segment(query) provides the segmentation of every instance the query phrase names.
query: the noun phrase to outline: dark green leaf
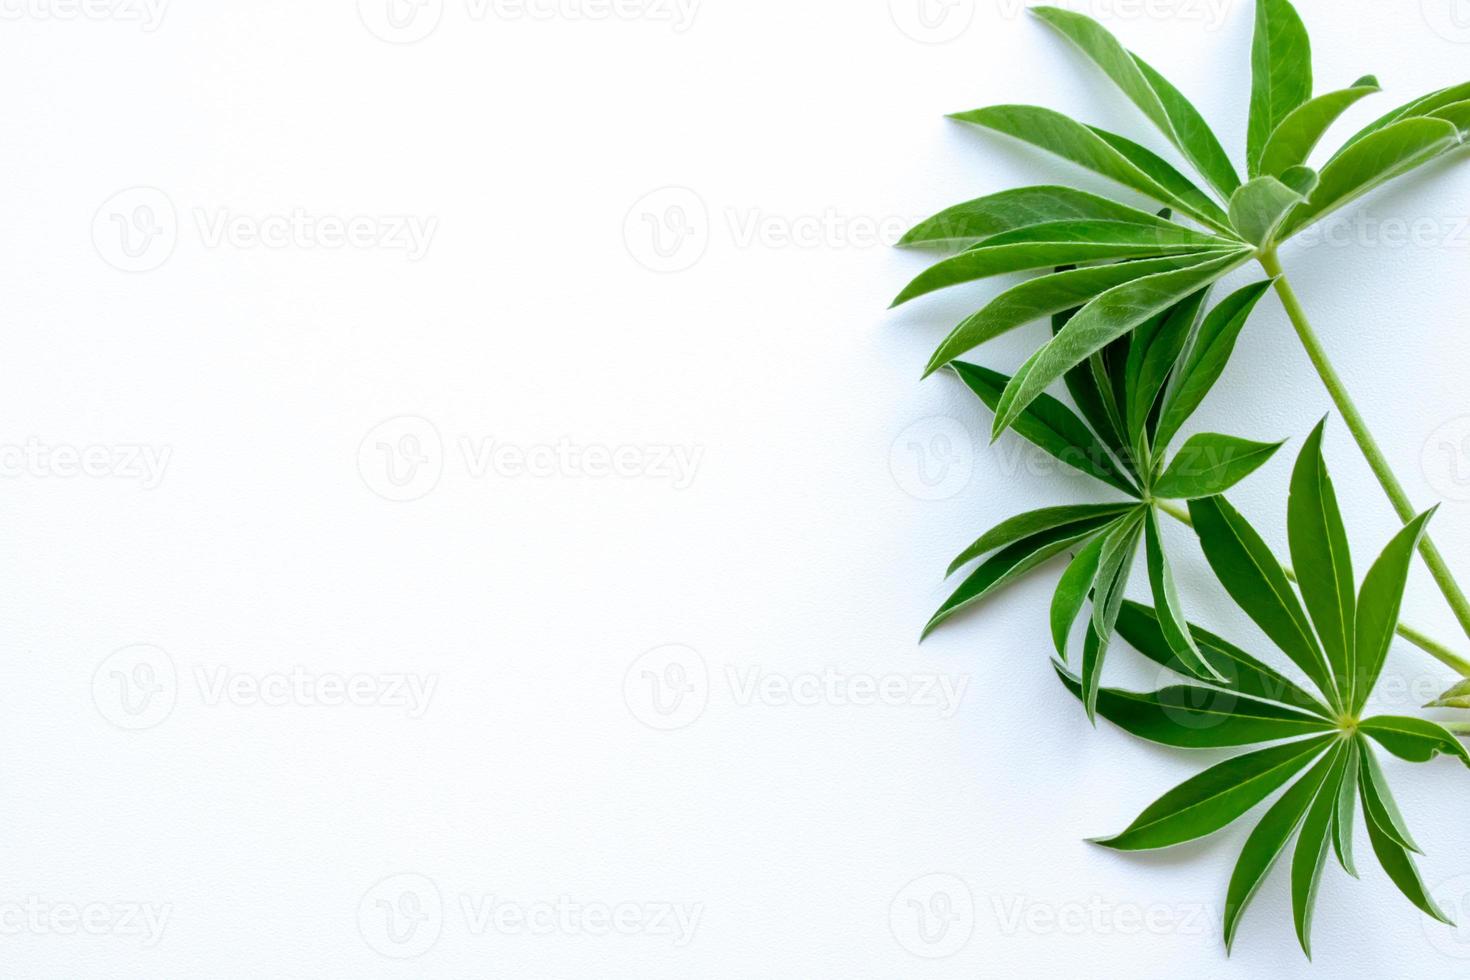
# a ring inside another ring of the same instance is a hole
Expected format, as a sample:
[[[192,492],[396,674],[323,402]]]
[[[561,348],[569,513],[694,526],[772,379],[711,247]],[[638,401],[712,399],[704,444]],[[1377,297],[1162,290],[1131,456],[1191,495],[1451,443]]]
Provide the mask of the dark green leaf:
[[[1128,828],[1114,837],[1094,840],[1097,844],[1119,850],[1139,850],[1161,848],[1206,836],[1226,826],[1250,809],[1304,768],[1332,742],[1335,736],[1325,735],[1253,751],[1224,761],[1198,774],[1166,793],[1144,810]]]
[[[1096,698],[1100,682],[1102,665],[1110,642],[1136,554],[1145,514],[1141,511],[1120,522],[1107,536],[1100,555],[1097,575],[1094,581],[1093,608],[1081,672],[1084,707],[1089,719],[1095,721]]]
[[[1308,710],[1329,718],[1334,717],[1330,709],[1277,671],[1222,638],[1191,624],[1190,631],[1203,658],[1224,678],[1223,686],[1254,698],[1272,700]],[[1116,623],[1116,632],[1140,652],[1160,665],[1188,674],[1188,669],[1178,662],[1164,637],[1154,609],[1128,600],[1123,605]]]
[[[1354,815],[1356,808],[1359,765],[1357,739],[1348,742],[1342,780],[1338,787],[1333,820],[1333,846],[1340,864],[1347,873],[1354,877],[1358,877],[1353,854],[1353,837]]]
[[[1122,284],[1159,273],[1189,267],[1209,260],[1193,255],[1184,255],[1069,270],[1037,277],[1002,292],[983,308],[960,323],[940,345],[924,371],[927,376],[979,344],[1032,321],[1084,305],[1094,298]]]
[[[1272,283],[1269,279],[1241,288],[1224,299],[1205,317],[1187,344],[1178,368],[1165,390],[1155,440],[1156,446],[1166,446],[1196,409],[1224,370],[1239,334],[1255,305]]]
[[[1316,896],[1328,848],[1328,840],[1333,828],[1334,814],[1350,751],[1350,742],[1339,742],[1330,756],[1330,768],[1306,815],[1297,843],[1291,867],[1291,885],[1294,921],[1298,938],[1304,952],[1310,958],[1310,931]]]
[[[1292,209],[1306,199],[1303,195],[1274,176],[1264,175],[1255,178],[1240,187],[1232,196],[1229,203],[1229,214],[1232,226],[1242,239],[1263,249],[1273,242],[1273,237]]]
[[[1048,395],[1035,400],[1014,426],[1017,433],[1062,462],[1132,496],[1138,496],[1137,489],[1095,434],[1063,403]],[[951,366],[968,387],[993,411],[1010,379],[1005,375],[977,365],[956,361]]]
[[[1223,682],[1223,677],[1206,661],[1195,643],[1182,611],[1173,575],[1163,548],[1156,508],[1149,507],[1145,521],[1146,559],[1158,624],[1167,644],[1178,660],[1191,675]]]
[[[1331,731],[1331,723],[1319,717],[1215,688],[1180,685],[1153,692],[1138,693],[1105,688],[1098,691],[1096,713],[1133,735],[1156,743],[1189,748],[1204,748],[1238,746]],[[1059,678],[1074,695],[1081,699],[1081,682],[1054,663]]]
[[[1388,544],[1365,576],[1357,600],[1352,672],[1355,714],[1364,705],[1381,672],[1389,647],[1397,626],[1403,594],[1413,556],[1436,507],[1419,515],[1401,529]]]
[[[1172,499],[1190,499],[1210,496],[1224,492],[1264,464],[1282,444],[1257,442],[1213,433],[1199,433],[1187,440],[1154,485],[1153,492],[1157,497]]]
[[[1218,578],[1235,601],[1250,617],[1312,680],[1335,706],[1337,699],[1327,663],[1306,616],[1281,566],[1257,533],[1225,499],[1217,496],[1189,501],[1190,514],[1208,562]]]
[[[1359,739],[1359,788],[1367,823],[1376,827],[1385,835],[1400,846],[1421,854],[1421,850],[1412,840],[1403,817],[1390,791],[1381,767],[1366,740]]]
[[[1155,410],[1162,389],[1197,323],[1200,311],[1209,292],[1208,288],[1196,292],[1162,314],[1151,319],[1135,329],[1130,339],[1125,375],[1126,419],[1129,439],[1134,442],[1158,420]]]
[[[1422,718],[1386,715],[1373,717],[1359,722],[1359,730],[1375,739],[1394,755],[1412,762],[1427,762],[1441,752],[1456,757],[1470,768],[1470,756],[1462,742],[1441,725]]]
[[[1095,580],[1103,546],[1108,536],[1105,532],[1096,535],[1076,553],[1061,577],[1053,597],[1050,612],[1051,631],[1057,652],[1065,661],[1067,654],[1067,641],[1072,627],[1080,613]]]
[[[1067,325],[1028,360],[1011,380],[996,411],[993,433],[997,435],[1010,426],[1030,402],[1067,371],[1123,334],[1220,278],[1249,258],[1250,252],[1230,252],[1192,267],[1148,276],[1113,288],[1087,303]]]
[[[1291,559],[1297,573],[1300,590],[1337,682],[1344,703],[1352,704],[1350,653],[1353,643],[1356,608],[1353,571],[1346,531],[1321,450],[1325,419],[1317,424],[1301,450],[1292,474],[1287,523]]]
[[[1309,100],[1312,94],[1312,73],[1310,44],[1307,32],[1294,7],[1286,0],[1257,0],[1255,26],[1251,55],[1252,82],[1247,141],[1248,172],[1251,177],[1261,172],[1260,163],[1264,149],[1271,135],[1291,112]]]
[[[1396,809],[1392,815],[1384,814],[1381,809],[1375,814],[1373,799],[1388,799],[1386,785],[1382,783],[1381,771],[1374,775],[1375,761],[1371,770],[1366,762],[1360,773],[1360,789],[1367,817],[1365,821],[1373,850],[1381,865],[1394,883],[1417,907],[1436,920],[1450,925],[1454,924],[1439,908],[1427,891],[1409,852],[1418,848],[1406,844],[1407,835],[1400,826],[1394,827],[1383,822],[1397,816]],[[1360,743],[1360,756],[1371,763],[1372,756],[1365,743]]]
[[[1007,519],[988,530],[956,557],[946,572],[951,575],[962,566],[988,552],[1039,532],[1065,525],[1099,519],[1103,524],[1138,505],[1124,504],[1067,505],[1048,507],[1023,513]]]
[[[1279,176],[1288,169],[1305,163],[1326,130],[1346,109],[1363,97],[1380,91],[1377,80],[1368,76],[1353,87],[1328,93],[1310,100],[1289,113],[1271,135],[1264,148],[1260,159],[1259,173]]]
[[[1160,226],[1172,224],[1142,210],[1135,209],[1099,196],[1062,186],[1045,185],[1008,190],[950,207],[918,224],[900,239],[898,246],[966,245],[1023,227],[1072,219],[1094,219]]]

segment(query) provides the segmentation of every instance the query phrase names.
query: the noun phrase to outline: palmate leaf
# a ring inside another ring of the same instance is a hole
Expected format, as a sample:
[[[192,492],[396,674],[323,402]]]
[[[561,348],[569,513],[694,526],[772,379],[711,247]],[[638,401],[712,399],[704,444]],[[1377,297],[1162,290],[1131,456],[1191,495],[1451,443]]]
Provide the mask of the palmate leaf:
[[[1347,767],[1354,756],[1351,742],[1343,741],[1335,748],[1331,766],[1308,811],[1298,838],[1291,869],[1291,884],[1293,916],[1299,942],[1310,959],[1310,931],[1316,896],[1325,864],[1329,839],[1332,835],[1336,809]]]
[[[1352,87],[1324,94],[1308,101],[1290,112],[1271,134],[1263,149],[1258,168],[1260,174],[1279,176],[1289,169],[1305,163],[1327,129],[1345,110],[1362,98],[1380,91],[1377,79],[1370,75],[1357,80]]]
[[[1428,762],[1440,753],[1454,756],[1470,767],[1470,755],[1463,743],[1442,726],[1422,718],[1384,715],[1365,719],[1358,724],[1359,731],[1371,737],[1394,755],[1411,762]]]
[[[1043,185],[1003,191],[950,207],[914,226],[896,243],[903,247],[946,246],[966,246],[1016,229],[1061,221],[1089,219],[1170,228],[1179,227],[1146,211],[1133,208],[1100,196],[1063,186]]]
[[[1465,82],[1428,93],[1389,111],[1360,130],[1343,143],[1331,158],[1335,159],[1362,139],[1398,120],[1427,115],[1447,106],[1470,99],[1470,82]]]
[[[1360,750],[1355,739],[1349,741],[1342,780],[1335,800],[1332,830],[1334,851],[1342,868],[1354,878],[1358,877],[1354,859],[1353,838],[1354,817],[1356,806],[1359,764],[1358,755]]]
[[[1257,0],[1254,33],[1251,52],[1252,84],[1247,135],[1248,176],[1254,177],[1261,172],[1260,163],[1264,149],[1271,135],[1290,113],[1310,99],[1312,92],[1312,75],[1310,43],[1306,29],[1294,8],[1287,0]]]
[[[1153,487],[1154,493],[1159,497],[1188,500],[1216,495],[1235,485],[1266,462],[1283,443],[1263,443],[1215,433],[1199,433],[1185,442]]]
[[[1411,561],[1434,509],[1418,516],[1399,531],[1385,548],[1366,575],[1358,595],[1351,662],[1352,705],[1354,713],[1361,710],[1381,671],[1397,624],[1404,590]]]
[[[1139,496],[1139,491],[1097,436],[1064,404],[1050,395],[1034,401],[1014,427],[1017,433],[1062,462],[1134,497]],[[971,363],[955,362],[950,366],[966,385],[993,411],[1010,379],[1004,374]]]
[[[1011,380],[998,407],[992,434],[997,436],[1012,424],[1022,411],[1055,380],[1118,337],[1220,278],[1250,258],[1250,251],[1228,251],[1194,266],[1144,277],[1113,288],[1091,300],[1052,338],[1027,361]]]
[[[1129,337],[1125,365],[1123,414],[1130,446],[1136,445],[1143,434],[1154,435],[1158,419],[1155,409],[1161,392],[1183,349],[1197,324],[1209,291],[1208,287],[1189,296],[1168,310],[1137,327]]]
[[[1381,865],[1395,884],[1414,904],[1431,917],[1450,925],[1454,924],[1438,907],[1425,888],[1409,852],[1419,850],[1411,842],[1402,817],[1388,792],[1386,782],[1369,745],[1360,739],[1359,744],[1360,767],[1358,784],[1371,846]]]
[[[1114,518],[1138,505],[1125,503],[1123,504],[1067,505],[1043,508],[1023,513],[1009,518],[988,530],[956,557],[948,568],[947,574],[952,574],[965,564],[989,552],[1037,533],[1065,525],[1100,517]]]
[[[1228,197],[1240,182],[1220,142],[1191,103],[1160,74],[1122,46],[1101,24],[1087,16],[1051,6],[1030,7],[1030,12],[1063,34],[1096,63],[1185,156],[1222,196]]]
[[[1107,533],[1099,533],[1076,553],[1060,578],[1050,606],[1050,622],[1054,645],[1059,656],[1066,660],[1069,634],[1086,601],[1097,575],[1103,547],[1107,539]]]
[[[1170,206],[1215,230],[1229,234],[1228,220],[1222,210],[1195,188],[1193,193],[1181,193],[1181,188],[1194,186],[1161,160],[1136,145],[1082,124],[1060,113],[1037,106],[1021,105],[1000,105],[951,114],[951,118],[995,131],[1032,144]]]
[[[1102,547],[1093,588],[1093,609],[1085,641],[1081,675],[1083,705],[1089,720],[1095,722],[1096,703],[1103,664],[1121,608],[1148,509],[1140,509],[1115,525],[1109,532]]]
[[[1350,651],[1353,643],[1356,611],[1355,581],[1345,528],[1321,449],[1325,418],[1315,428],[1301,450],[1291,478],[1287,523],[1290,552],[1304,601],[1338,683],[1338,691],[1343,703],[1352,704]]]
[[[923,372],[926,377],[980,344],[1030,322],[1080,306],[1118,286],[1153,275],[1200,265],[1216,260],[1215,251],[1203,252],[1067,270],[1037,277],[1005,290],[980,310],[965,319],[941,343]]]
[[[1145,521],[1145,544],[1146,560],[1159,628],[1169,648],[1187,672],[1195,676],[1211,680],[1223,681],[1224,677],[1205,660],[1193,638],[1182,610],[1173,574],[1162,544],[1157,510],[1149,507]]]

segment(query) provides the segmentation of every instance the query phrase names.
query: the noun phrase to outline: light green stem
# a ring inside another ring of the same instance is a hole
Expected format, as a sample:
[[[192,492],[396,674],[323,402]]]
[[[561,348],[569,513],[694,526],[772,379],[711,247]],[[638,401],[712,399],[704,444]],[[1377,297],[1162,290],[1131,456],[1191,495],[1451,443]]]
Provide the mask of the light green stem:
[[[1462,675],[1470,678],[1470,661],[1456,654],[1448,647],[1409,625],[1400,622],[1396,627],[1396,632],[1403,638]],[[1193,527],[1192,520],[1188,512],[1168,502],[1156,499],[1152,502],[1159,510],[1189,527]],[[1283,571],[1292,582],[1297,582],[1297,577],[1290,567],[1283,566]]]
[[[1329,360],[1319,339],[1313,330],[1298,299],[1284,274],[1273,249],[1268,249],[1257,256],[1263,268],[1274,280],[1274,286],[1302,345],[1347,426],[1401,521],[1408,523],[1415,515],[1415,509],[1404,488],[1392,471],[1383,453],[1369,431],[1363,418]],[[1470,638],[1470,601],[1455,580],[1440,552],[1426,534],[1419,544],[1420,553],[1465,633]],[[1457,667],[1467,677],[1470,671]]]

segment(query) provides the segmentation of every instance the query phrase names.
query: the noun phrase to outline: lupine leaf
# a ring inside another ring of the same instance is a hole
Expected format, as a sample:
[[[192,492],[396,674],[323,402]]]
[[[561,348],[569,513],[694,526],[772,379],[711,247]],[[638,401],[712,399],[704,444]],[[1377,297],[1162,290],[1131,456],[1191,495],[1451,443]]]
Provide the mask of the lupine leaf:
[[[1451,122],[1460,131],[1462,141],[1470,132],[1470,100],[1463,100],[1444,107],[1427,114],[1430,118],[1441,119]]]
[[[1230,252],[1188,268],[1148,276],[1116,287],[1090,301],[1066,326],[1028,360],[1011,380],[996,411],[993,434],[998,435],[1011,425],[1027,405],[1067,371],[1129,330],[1218,279],[1249,258],[1250,252]]]
[[[1065,35],[1096,63],[1190,161],[1224,196],[1228,196],[1240,182],[1218,140],[1193,105],[1161,75],[1123,47],[1106,28],[1090,17],[1055,7],[1030,7],[1031,12]]]
[[[1283,675],[1234,645],[1216,635],[1191,624],[1189,628],[1201,655],[1224,680],[1222,686],[1254,698],[1270,700],[1305,709],[1328,718],[1334,717],[1330,709]],[[1138,651],[1157,663],[1182,672],[1189,673],[1177,660],[1163,636],[1156,610],[1138,603],[1125,600],[1116,623],[1116,632]]]
[[[1427,703],[1424,707],[1470,708],[1470,677],[1458,682],[1442,693],[1435,699]]]
[[[1355,711],[1361,709],[1379,676],[1397,625],[1404,590],[1412,558],[1435,508],[1421,514],[1403,527],[1391,540],[1369,570],[1360,588],[1357,600],[1352,670]]]
[[[1334,688],[1325,657],[1281,566],[1257,533],[1225,499],[1217,496],[1189,501],[1190,514],[1208,562],[1218,578],[1235,601],[1292,661],[1307,674],[1322,692],[1335,702]]]
[[[1404,819],[1389,789],[1386,779],[1374,754],[1366,741],[1361,738],[1358,742],[1360,763],[1359,778],[1359,788],[1367,822],[1374,825],[1398,845],[1418,853],[1423,853],[1409,835]]]
[[[1224,370],[1239,334],[1255,305],[1271,284],[1271,280],[1263,280],[1236,291],[1217,304],[1199,325],[1187,344],[1178,366],[1164,393],[1155,439],[1156,446],[1166,446],[1196,409]]]
[[[1065,385],[1074,403],[1083,417],[1134,477],[1138,476],[1119,421],[1115,419],[1116,406],[1112,405],[1110,396],[1106,401],[1090,362],[1077,366],[1064,376]],[[1058,333],[1081,307],[1056,313],[1052,318],[1052,334]]]
[[[1260,173],[1260,159],[1270,136],[1290,113],[1312,97],[1312,74],[1310,43],[1306,29],[1294,8],[1287,0],[1257,0],[1255,24],[1251,55],[1252,82],[1247,139],[1248,172],[1251,177]]]
[[[1381,116],[1346,140],[1333,155],[1333,159],[1341,155],[1352,146],[1366,137],[1401,119],[1413,118],[1433,112],[1441,108],[1470,98],[1470,82],[1464,82],[1428,93],[1397,107]]]
[[[1353,571],[1346,531],[1321,450],[1325,419],[1319,423],[1303,445],[1292,474],[1288,504],[1287,527],[1291,559],[1297,574],[1301,594],[1335,677],[1344,703],[1352,703],[1352,673],[1350,652],[1353,648],[1356,607]]]
[[[1145,430],[1152,434],[1151,425],[1156,426],[1157,416],[1154,411],[1161,392],[1195,327],[1209,290],[1205,288],[1193,294],[1165,312],[1135,329],[1130,339],[1125,378],[1126,420],[1129,438],[1135,443]]]
[[[1093,219],[1168,226],[1172,224],[1146,211],[1132,208],[1109,199],[1064,186],[1043,185],[1008,190],[952,206],[915,225],[897,243],[903,247],[968,245],[1022,227],[1074,219]]]
[[[1228,759],[1205,770],[1166,793],[1148,807],[1120,834],[1092,842],[1117,850],[1140,850],[1161,848],[1206,836],[1226,826],[1260,802],[1306,766],[1328,746],[1335,736],[1324,735],[1265,748]]]
[[[1205,259],[1195,255],[1184,255],[1068,270],[1034,278],[1000,293],[983,308],[960,323],[942,342],[925,369],[925,377],[982,343],[1032,321],[1084,305],[1094,298],[1118,286],[1138,279],[1211,261],[1215,253],[1208,252]]]
[[[1333,846],[1339,862],[1343,869],[1354,878],[1358,877],[1353,854],[1353,827],[1358,794],[1359,750],[1357,739],[1348,742],[1342,780],[1338,788],[1333,819]]]
[[[1106,688],[1099,690],[1095,709],[1101,716],[1131,734],[1156,743],[1188,748],[1232,747],[1326,732],[1333,727],[1327,720],[1275,704],[1247,698],[1230,691],[1179,684],[1153,692],[1139,693]],[[1075,697],[1081,698],[1081,681],[1054,663],[1059,678]]]
[[[1013,427],[1017,433],[1062,462],[1132,496],[1138,496],[1138,490],[1094,433],[1062,402],[1048,395],[1035,400]],[[1005,375],[977,365],[956,361],[951,366],[968,387],[993,411],[1010,379]]]
[[[1018,540],[996,552],[969,575],[935,613],[923,630],[921,639],[928,636],[937,626],[963,608],[977,602],[1036,566],[1088,537],[1106,523],[1105,519],[1093,518],[1049,529]]]
[[[1267,246],[1291,210],[1305,199],[1303,195],[1273,176],[1263,175],[1255,178],[1240,187],[1230,199],[1229,214],[1232,226],[1243,239],[1260,248]]]
[[[1182,611],[1172,571],[1162,545],[1157,510],[1150,506],[1145,519],[1145,540],[1146,560],[1158,624],[1167,644],[1179,661],[1193,675],[1217,681],[1225,680],[1204,658],[1194,641]]]
[[[1187,440],[1154,485],[1154,493],[1161,498],[1188,499],[1212,496],[1224,492],[1264,464],[1282,444],[1257,442],[1215,433],[1200,433]]]
[[[1103,546],[1107,537],[1106,529],[1094,536],[1077,552],[1060,578],[1050,607],[1050,621],[1054,645],[1058,653],[1065,661],[1067,654],[1067,641],[1073,625],[1078,617],[1095,580]]]
[[[1283,119],[1264,146],[1259,165],[1259,173],[1278,176],[1289,168],[1304,164],[1326,130],[1346,109],[1365,96],[1381,91],[1376,78],[1370,75],[1361,79],[1351,87],[1321,95],[1296,108]]]
[[[1084,708],[1089,719],[1095,723],[1095,709],[1103,662],[1108,649],[1135,558],[1144,515],[1140,512],[1122,521],[1109,534],[1103,544],[1096,577],[1094,581],[1093,608],[1081,672]]]
[[[1333,749],[1328,772],[1308,810],[1298,838],[1291,868],[1291,886],[1294,921],[1299,942],[1305,954],[1310,958],[1310,931],[1316,896],[1328,850],[1328,841],[1333,829],[1334,813],[1349,754],[1350,743],[1341,742]]]
[[[1357,725],[1360,731],[1372,737],[1394,755],[1411,762],[1427,762],[1441,752],[1456,757],[1470,768],[1470,753],[1459,739],[1442,726],[1426,719],[1411,717],[1382,715],[1363,720]]]
[[[1407,118],[1394,123],[1365,137],[1323,167],[1317,187],[1307,202],[1297,207],[1285,221],[1277,237],[1282,241],[1332,212],[1394,178],[1410,171],[1460,143],[1458,132],[1454,124],[1446,120],[1429,118]]]
[[[1036,533],[1064,525],[1095,518],[1111,519],[1138,505],[1126,503],[1120,504],[1066,505],[1038,509],[1013,516],[990,528],[955,558],[948,568],[947,574],[952,574],[959,568],[986,553]]]
[[[1147,148],[1125,137],[1091,125],[1090,130],[1167,192],[1169,198],[1164,201],[1208,227],[1226,234],[1231,234],[1227,215],[1215,201],[1166,160]]]

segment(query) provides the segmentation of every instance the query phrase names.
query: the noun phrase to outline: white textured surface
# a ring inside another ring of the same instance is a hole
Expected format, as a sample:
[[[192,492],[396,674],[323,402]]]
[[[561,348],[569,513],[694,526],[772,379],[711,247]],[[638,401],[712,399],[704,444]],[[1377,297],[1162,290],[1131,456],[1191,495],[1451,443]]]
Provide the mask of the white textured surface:
[[[1361,883],[1328,868],[1316,917],[1314,966],[1296,951],[1282,876],[1264,886],[1227,961],[1219,940],[1219,905],[1244,826],[1167,854],[1124,857],[1088,847],[1202,762],[1088,725],[1046,667],[1047,572],[917,647],[917,629],[943,595],[941,568],[978,531],[1017,509],[1095,494],[1084,477],[1038,475],[1013,436],[987,448],[985,414],[948,379],[916,380],[932,344],[995,286],[958,290],[887,315],[882,308],[923,259],[880,246],[872,235],[977,194],[1044,179],[1102,186],[1024,149],[944,122],[942,112],[1013,100],[1050,105],[1137,136],[1148,132],[1129,106],[1013,3],[957,0],[927,45],[908,0],[812,4],[716,0],[630,21],[445,0],[437,30],[410,46],[379,41],[349,0],[170,5],[156,30],[34,3],[6,8],[1,305],[10,329],[0,372],[0,444],[64,451],[1,482],[5,656],[0,661],[0,972],[7,976],[617,977],[1450,976],[1464,971],[1470,932],[1436,928],[1393,891],[1360,838]],[[1368,224],[1344,247],[1290,248],[1282,258],[1415,500],[1469,494],[1465,450],[1470,171],[1461,164],[1374,196],[1367,212],[1430,220],[1429,240],[1395,247]],[[1336,135],[1410,97],[1463,77],[1470,38],[1441,0],[1309,2],[1319,91],[1377,70],[1389,92],[1357,107]],[[1247,102],[1248,3],[1099,3],[1092,8],[1198,103],[1239,156]],[[1196,427],[1299,442],[1328,402],[1269,297]],[[1469,774],[1444,761],[1389,768],[1433,884],[1470,920]],[[1337,423],[1328,452],[1362,569],[1395,522]],[[264,248],[240,236],[292,212],[394,233],[394,216],[413,216],[428,250],[330,246],[330,225]],[[1168,529],[1196,618],[1260,648],[1179,528]],[[1234,494],[1240,507],[1280,545],[1289,450]],[[169,453],[156,487],[96,456],[108,476],[69,476],[64,447]],[[909,442],[932,445],[936,415],[958,419],[947,498],[927,501]],[[147,223],[179,219],[172,252],[123,256],[113,214]],[[1470,503],[1449,498],[1433,529],[1453,565],[1470,576]],[[1419,568],[1406,612],[1445,638],[1455,626]],[[671,662],[688,667],[686,701],[661,716],[645,685]],[[1448,681],[1424,656],[1396,648],[1388,676],[1421,689]],[[912,909],[953,891],[951,931],[925,945]],[[417,932],[388,934],[379,904],[410,892],[423,899]],[[377,443],[413,451],[430,459],[415,481],[390,484]],[[985,363],[1012,369],[1044,329],[1037,325],[982,352]],[[117,698],[141,662],[162,690],[135,716]],[[685,250],[653,252],[645,215],[694,229]],[[335,704],[332,690],[272,687],[298,669],[376,703]],[[160,935],[114,918],[131,902],[165,916]],[[426,685],[418,705],[391,706],[401,676]],[[1150,674],[1118,655],[1110,679],[1144,684]],[[843,703],[874,683],[895,703]],[[954,685],[952,714],[927,690],[935,679]],[[97,935],[68,925],[67,910],[84,910]],[[600,935],[600,910],[632,933]]]

